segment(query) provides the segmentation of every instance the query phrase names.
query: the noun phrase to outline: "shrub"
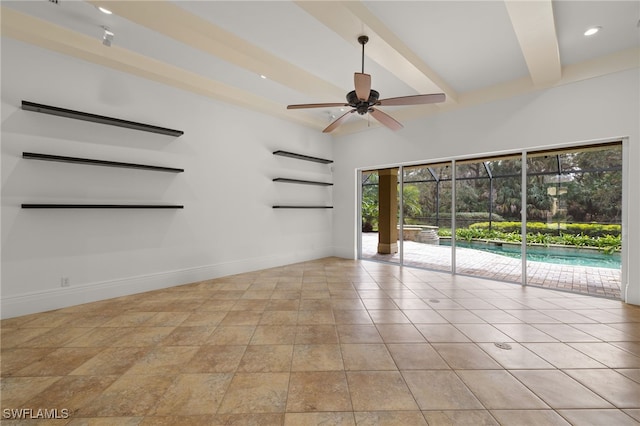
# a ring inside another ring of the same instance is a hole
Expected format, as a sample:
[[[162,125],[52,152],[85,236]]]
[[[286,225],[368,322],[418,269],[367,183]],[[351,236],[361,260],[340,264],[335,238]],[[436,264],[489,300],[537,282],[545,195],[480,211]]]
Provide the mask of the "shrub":
[[[575,236],[584,235],[592,237],[617,236],[621,235],[621,225],[613,224],[584,223],[566,224],[550,223],[550,224],[539,222],[527,222],[527,233],[537,233],[551,235],[573,235]],[[521,222],[498,222],[491,224],[491,229],[503,232],[521,232]],[[483,229],[490,229],[490,223],[485,221],[475,223],[469,226],[470,228]]]

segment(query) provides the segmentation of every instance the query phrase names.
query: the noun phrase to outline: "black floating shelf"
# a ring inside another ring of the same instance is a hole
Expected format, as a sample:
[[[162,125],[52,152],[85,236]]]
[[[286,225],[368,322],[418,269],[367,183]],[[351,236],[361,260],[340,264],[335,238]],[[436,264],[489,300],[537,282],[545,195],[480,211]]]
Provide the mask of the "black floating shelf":
[[[284,205],[274,205],[273,208],[276,209],[330,209],[334,207],[332,206],[304,206]]]
[[[111,167],[126,168],[148,170],[166,172],[179,173],[184,172],[184,169],[178,168],[173,168],[141,164],[121,162],[108,161],[75,157],[62,156],[46,154],[26,152],[23,152],[23,158],[48,161],[72,163]]]
[[[40,203],[40,204],[31,203],[29,204],[22,204],[21,207],[31,209],[181,209],[185,207],[182,205],[165,205],[143,204],[44,204]]]
[[[321,163],[326,164],[333,163],[333,160],[331,160],[315,157],[299,154],[281,150],[273,151],[273,155],[275,155],[293,158],[303,160]]]
[[[184,134],[184,131],[177,130],[141,123],[115,118],[62,108],[58,107],[45,105],[22,100],[22,109],[24,110],[54,115],[69,118],[98,123],[110,125],[143,131],[178,137]]]
[[[282,178],[274,178],[273,181],[276,182],[290,183],[299,184],[313,185],[324,186],[331,186],[334,184],[332,183],[315,181],[303,180],[296,179]]]

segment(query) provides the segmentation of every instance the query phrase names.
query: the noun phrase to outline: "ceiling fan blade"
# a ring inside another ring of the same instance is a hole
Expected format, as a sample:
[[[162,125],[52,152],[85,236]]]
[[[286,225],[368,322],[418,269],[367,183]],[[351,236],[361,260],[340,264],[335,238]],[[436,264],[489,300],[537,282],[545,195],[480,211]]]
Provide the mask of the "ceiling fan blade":
[[[379,100],[375,105],[390,106],[415,105],[437,103],[444,102],[446,98],[445,94],[441,93],[435,94],[428,94],[408,96],[390,98]]]
[[[394,131],[402,129],[404,126],[389,115],[381,111],[374,108],[371,108],[369,112],[372,116],[382,124]]]
[[[296,109],[313,108],[334,107],[340,107],[349,106],[349,104],[343,103],[318,103],[316,104],[305,104],[289,105],[288,104],[287,109]]]
[[[371,77],[369,74],[361,73],[354,73],[354,78],[355,90],[357,97],[361,100],[368,100],[370,95],[371,85]]]
[[[332,131],[339,126],[342,122],[346,120],[350,114],[356,111],[356,109],[352,109],[344,114],[334,121],[327,127],[323,130],[323,133],[328,133]]]

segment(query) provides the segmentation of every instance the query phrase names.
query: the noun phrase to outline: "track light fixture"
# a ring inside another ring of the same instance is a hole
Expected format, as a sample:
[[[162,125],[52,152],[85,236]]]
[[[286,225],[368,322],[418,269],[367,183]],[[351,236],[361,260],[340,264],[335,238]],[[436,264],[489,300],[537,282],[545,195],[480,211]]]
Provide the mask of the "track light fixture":
[[[108,28],[104,26],[103,25],[104,32],[102,42],[102,44],[108,47],[110,47],[112,43],[114,37],[114,33]]]

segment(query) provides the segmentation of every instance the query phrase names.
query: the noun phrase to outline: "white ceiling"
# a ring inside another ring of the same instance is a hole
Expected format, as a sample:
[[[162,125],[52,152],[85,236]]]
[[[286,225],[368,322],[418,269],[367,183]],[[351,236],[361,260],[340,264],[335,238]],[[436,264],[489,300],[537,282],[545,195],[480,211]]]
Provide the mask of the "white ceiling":
[[[346,93],[353,90],[353,72],[361,72],[361,48],[356,38],[364,33],[371,38],[365,49],[364,71],[372,75],[372,87],[380,92],[382,98],[441,92],[447,94],[447,103],[437,105],[381,108],[401,121],[559,85],[640,66],[640,1],[579,1],[571,0],[497,1],[91,1],[2,1],[2,35],[20,40],[186,90],[321,129],[328,125],[332,116],[340,115],[339,107],[307,110],[285,110],[288,103],[344,102]],[[353,132],[367,127],[368,122],[354,115],[337,133]],[[115,33],[112,47],[102,46],[103,25]],[[594,25],[603,29],[593,37],[584,37],[583,32]],[[115,12],[107,16],[96,9],[100,4]]]

